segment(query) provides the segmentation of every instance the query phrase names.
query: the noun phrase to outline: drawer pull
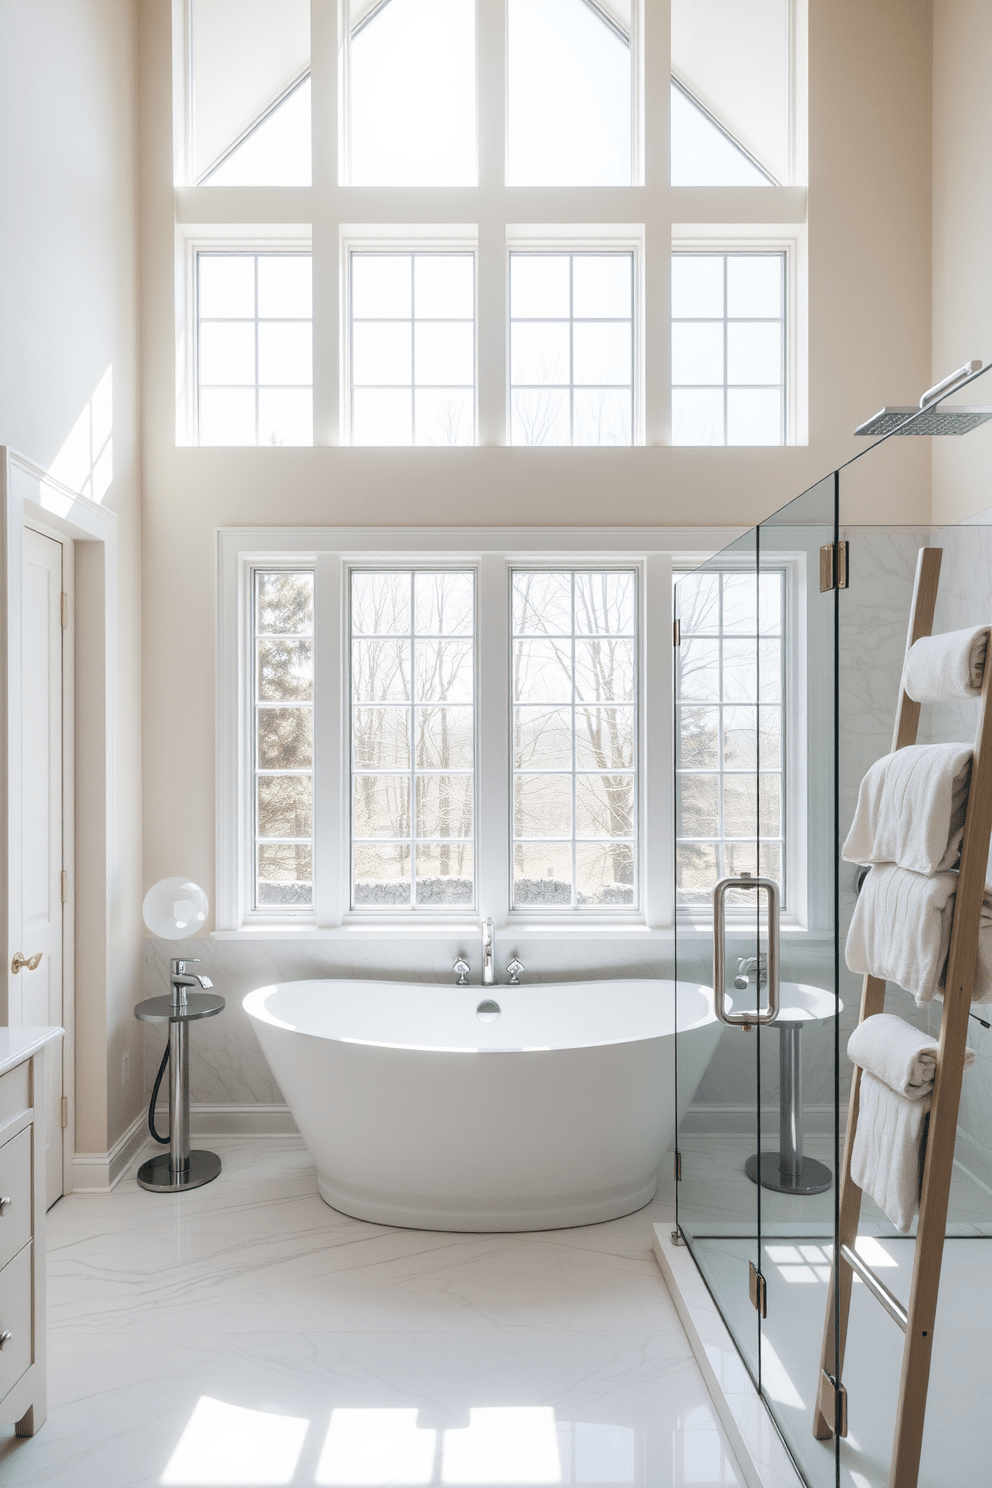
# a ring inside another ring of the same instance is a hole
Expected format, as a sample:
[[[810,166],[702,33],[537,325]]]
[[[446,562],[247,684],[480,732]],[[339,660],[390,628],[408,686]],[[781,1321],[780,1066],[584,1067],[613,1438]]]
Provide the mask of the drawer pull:
[[[2,1350],[5,1344],[11,1339],[12,1334],[9,1330],[0,1331],[0,1350]]]
[[[10,1206],[13,1202],[10,1196],[0,1197],[0,1214],[1,1216],[5,1206]]]

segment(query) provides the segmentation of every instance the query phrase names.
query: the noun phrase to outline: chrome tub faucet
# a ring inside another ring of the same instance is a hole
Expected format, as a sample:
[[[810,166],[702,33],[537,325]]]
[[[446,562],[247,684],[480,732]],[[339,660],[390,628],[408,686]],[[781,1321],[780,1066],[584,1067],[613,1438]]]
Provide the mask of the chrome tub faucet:
[[[482,943],[482,968],[481,985],[485,987],[495,985],[494,942],[494,923],[492,918],[484,918],[481,925]]]

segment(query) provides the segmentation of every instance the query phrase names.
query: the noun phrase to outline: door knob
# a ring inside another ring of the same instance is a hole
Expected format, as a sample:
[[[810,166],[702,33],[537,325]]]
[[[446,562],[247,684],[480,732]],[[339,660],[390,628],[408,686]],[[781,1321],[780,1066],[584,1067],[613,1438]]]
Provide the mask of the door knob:
[[[37,969],[43,957],[43,952],[39,952],[29,957],[25,957],[21,952],[15,954],[11,964],[11,970],[13,974],[17,974],[23,969],[27,969],[33,971]]]
[[[7,1342],[11,1339],[12,1333],[8,1330],[4,1330],[0,1335],[0,1349],[2,1349]]]
[[[4,1208],[12,1204],[12,1199],[8,1196],[0,1196],[0,1216],[2,1216]]]

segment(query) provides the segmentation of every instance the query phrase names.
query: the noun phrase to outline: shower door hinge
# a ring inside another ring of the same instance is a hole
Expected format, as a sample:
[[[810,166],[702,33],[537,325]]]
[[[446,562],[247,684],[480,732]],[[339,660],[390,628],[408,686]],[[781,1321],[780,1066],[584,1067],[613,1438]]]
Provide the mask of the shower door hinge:
[[[676,648],[680,646],[680,620],[676,618],[673,622],[673,644]]]
[[[848,1436],[848,1399],[846,1387],[836,1381],[825,1369],[821,1369],[817,1406],[820,1414],[837,1436],[844,1437]]]
[[[682,1153],[677,1150],[674,1154],[674,1176],[676,1183],[682,1180]]]
[[[60,596],[60,605],[61,629],[67,629],[69,624],[68,607],[68,597],[67,593],[63,591]]]
[[[755,1267],[753,1262],[749,1262],[749,1294],[752,1305],[762,1318],[767,1318],[767,1295],[765,1278]]]
[[[68,900],[68,876],[67,871],[63,869],[61,872],[61,901],[64,905]]]
[[[68,1100],[66,1096],[61,1097],[61,1125],[62,1129],[66,1129],[68,1122]]]
[[[824,593],[849,587],[849,545],[846,539],[835,543],[824,544],[820,549],[820,592]]]

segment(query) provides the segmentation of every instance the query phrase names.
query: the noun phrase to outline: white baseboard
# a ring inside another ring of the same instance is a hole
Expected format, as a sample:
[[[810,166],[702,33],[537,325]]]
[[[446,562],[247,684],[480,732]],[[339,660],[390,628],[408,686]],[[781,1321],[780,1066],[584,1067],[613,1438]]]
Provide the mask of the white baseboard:
[[[134,1159],[142,1150],[148,1140],[146,1111],[142,1111],[107,1153],[75,1153],[72,1162],[72,1192],[91,1192],[104,1193],[112,1191]]]
[[[267,1137],[297,1134],[297,1128],[287,1105],[191,1103],[190,1120],[192,1137],[248,1136]],[[154,1149],[147,1128],[147,1109],[132,1122],[108,1153],[75,1153],[72,1164],[72,1191],[82,1193],[107,1193],[113,1190],[135,1159],[145,1148]],[[168,1129],[168,1105],[156,1108],[156,1126],[161,1133]]]

